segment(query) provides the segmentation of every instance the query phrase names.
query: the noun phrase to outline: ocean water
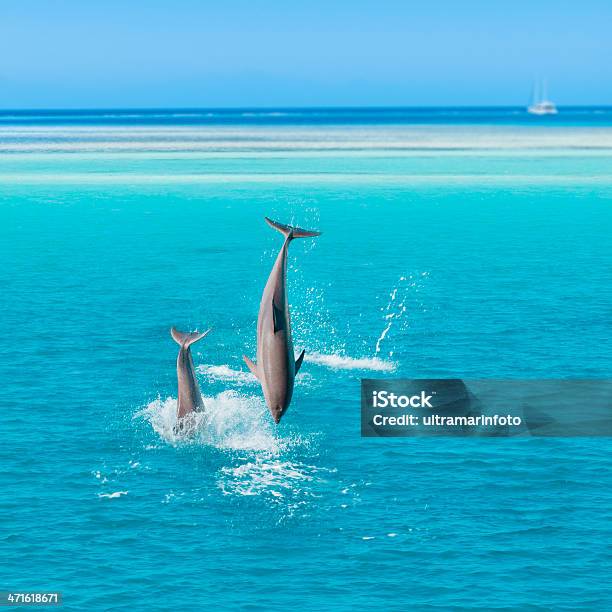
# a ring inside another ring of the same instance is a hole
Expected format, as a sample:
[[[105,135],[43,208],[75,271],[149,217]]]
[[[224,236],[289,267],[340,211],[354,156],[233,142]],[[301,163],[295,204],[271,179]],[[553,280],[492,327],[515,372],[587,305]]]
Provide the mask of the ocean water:
[[[60,590],[68,610],[148,609],[216,609],[393,610],[611,610],[612,464],[609,439],[360,439],[360,377],[612,378],[612,110],[564,108],[557,118],[532,118],[519,109],[492,109],[280,111],[109,111],[0,113],[1,386],[2,440],[0,447],[0,590]],[[321,237],[291,243],[288,286],[296,347],[307,349],[291,407],[277,428],[240,356],[255,354],[255,328],[261,292],[282,239],[262,221],[264,216],[322,231]],[[207,413],[190,439],[173,436],[177,347],[168,334],[170,326],[215,330],[193,348]]]

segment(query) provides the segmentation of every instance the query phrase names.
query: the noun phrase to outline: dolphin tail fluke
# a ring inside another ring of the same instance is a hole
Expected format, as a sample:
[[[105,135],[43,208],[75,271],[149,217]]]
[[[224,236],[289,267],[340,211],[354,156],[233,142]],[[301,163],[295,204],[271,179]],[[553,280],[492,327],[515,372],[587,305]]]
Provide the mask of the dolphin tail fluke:
[[[251,373],[259,379],[259,373],[258,375],[257,365],[250,359],[245,355],[243,355],[243,359],[251,372]]]
[[[317,231],[311,231],[302,229],[298,227],[282,224],[278,222],[274,221],[267,217],[265,217],[266,222],[272,227],[282,233],[286,237],[290,239],[296,238],[315,237],[320,235],[321,233]]]
[[[298,373],[301,366],[302,365],[305,354],[305,350],[302,350],[301,354],[300,354],[295,363],[295,371],[296,375]]]
[[[202,333],[196,332],[179,332],[176,328],[172,327],[170,331],[172,338],[182,347],[187,348],[207,335],[213,329],[210,329]]]

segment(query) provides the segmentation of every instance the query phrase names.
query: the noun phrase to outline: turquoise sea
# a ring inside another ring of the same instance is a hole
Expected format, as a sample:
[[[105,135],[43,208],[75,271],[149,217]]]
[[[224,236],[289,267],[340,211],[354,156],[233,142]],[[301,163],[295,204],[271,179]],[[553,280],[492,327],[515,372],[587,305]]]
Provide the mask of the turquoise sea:
[[[612,109],[562,109],[557,117],[530,117],[521,109],[374,109],[0,112],[0,282],[2,444],[0,450],[0,590],[61,590],[66,610],[172,609],[321,610],[612,610],[612,445],[607,438],[443,439],[361,439],[360,434],[360,377],[563,378],[612,378]],[[323,232],[320,237],[290,244],[289,291],[296,349],[307,349],[290,409],[276,428],[241,354],[254,357],[258,301],[282,238],[264,223],[263,216]],[[177,347],[168,334],[171,324],[183,329],[215,328],[193,351],[209,418],[189,440],[173,436]]]

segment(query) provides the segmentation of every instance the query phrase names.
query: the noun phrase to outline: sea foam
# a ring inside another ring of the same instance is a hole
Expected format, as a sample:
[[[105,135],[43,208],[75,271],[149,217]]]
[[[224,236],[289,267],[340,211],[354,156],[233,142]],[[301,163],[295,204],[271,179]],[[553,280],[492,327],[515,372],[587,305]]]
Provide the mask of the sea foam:
[[[175,428],[177,404],[176,398],[156,399],[135,415],[146,419],[161,438],[173,446],[187,445],[214,448],[226,453],[226,459],[216,475],[217,486],[224,495],[234,495],[240,497],[259,496],[264,502],[283,507],[282,517],[290,516],[295,509],[303,505],[314,496],[314,491],[322,487],[327,475],[336,470],[315,465],[313,460],[317,453],[313,443],[313,436],[291,434],[282,436],[273,424],[262,398],[258,395],[249,395],[234,390],[223,392],[215,396],[203,396],[205,412],[194,414],[187,422],[187,427],[178,433]],[[167,496],[163,503],[170,503],[173,499]]]
[[[390,372],[396,370],[396,364],[390,361],[386,361],[377,357],[362,357],[356,358],[339,354],[306,353],[305,357],[305,361],[337,370],[360,370],[383,371]]]
[[[177,423],[177,398],[157,399],[150,403],[135,416],[141,416],[148,420],[156,433],[167,442],[175,445],[184,444],[200,444],[227,450],[253,450],[275,452],[280,450],[281,441],[275,436],[263,399],[256,395],[246,395],[230,389],[215,396],[203,396],[205,411],[191,414],[183,431],[177,431],[175,427]]]
[[[223,364],[219,365],[201,364],[196,369],[198,373],[203,375],[207,380],[212,381],[232,382],[238,385],[258,385],[259,383],[256,377],[250,371],[233,369],[229,365]]]

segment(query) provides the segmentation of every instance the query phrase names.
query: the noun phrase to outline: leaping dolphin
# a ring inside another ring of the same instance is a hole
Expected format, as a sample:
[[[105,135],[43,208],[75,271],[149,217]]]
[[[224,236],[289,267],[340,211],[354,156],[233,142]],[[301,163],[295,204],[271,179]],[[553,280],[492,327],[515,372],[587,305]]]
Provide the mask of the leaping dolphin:
[[[208,334],[211,330],[201,333],[180,332],[176,328],[172,327],[170,331],[172,337],[180,347],[177,362],[178,394],[177,411],[177,425],[174,429],[183,430],[185,417],[192,413],[204,410],[204,405],[195,373],[190,346]]]
[[[319,236],[320,232],[305,230],[276,222],[266,217],[266,222],[285,236],[285,240],[276,260],[264,289],[259,311],[257,329],[257,365],[246,356],[242,356],[250,370],[260,381],[266,402],[277,425],[289,406],[292,396],[295,376],[299,370],[304,357],[304,351],[295,359],[292,341],[289,308],[287,298],[286,279],[288,246],[292,239]]]

